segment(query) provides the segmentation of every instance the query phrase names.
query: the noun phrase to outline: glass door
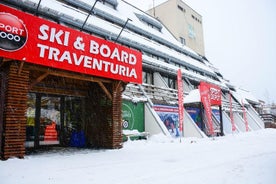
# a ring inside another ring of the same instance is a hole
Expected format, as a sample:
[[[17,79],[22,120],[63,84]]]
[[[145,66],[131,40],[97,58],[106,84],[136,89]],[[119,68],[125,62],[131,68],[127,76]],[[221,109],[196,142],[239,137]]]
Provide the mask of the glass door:
[[[27,111],[26,114],[27,118],[26,131],[26,147],[36,147],[40,145],[55,145],[60,143],[59,138],[61,127],[61,97],[44,95],[40,94],[30,93],[28,95]]]
[[[58,96],[36,93],[29,93],[28,96],[27,110],[26,114],[27,118],[26,129],[26,147],[34,147],[36,148],[43,145],[53,145],[74,146],[76,141],[73,140],[72,137],[77,134],[77,135],[81,134],[84,130],[84,111],[83,107],[84,99],[80,97],[66,96]]]
[[[42,96],[41,99],[40,119],[39,134],[39,145],[48,145],[59,144],[59,138],[61,127],[61,108],[60,102],[61,97],[46,96]]]

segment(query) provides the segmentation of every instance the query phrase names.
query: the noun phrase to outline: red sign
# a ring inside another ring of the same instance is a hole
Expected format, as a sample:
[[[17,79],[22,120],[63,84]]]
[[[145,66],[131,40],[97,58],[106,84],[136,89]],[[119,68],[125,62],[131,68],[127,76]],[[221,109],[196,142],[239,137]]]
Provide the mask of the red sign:
[[[183,130],[183,125],[184,113],[184,109],[183,104],[184,106],[183,93],[183,87],[182,78],[181,69],[178,69],[177,77],[178,91],[178,102],[179,124],[179,129],[181,133]]]
[[[203,104],[207,118],[207,126],[208,130],[207,134],[212,135],[214,134],[214,130],[212,121],[212,117],[211,102],[211,97],[210,93],[209,86],[207,83],[201,82],[199,86],[200,94],[201,97],[201,101]]]
[[[202,102],[206,113],[207,119],[207,125],[209,130],[209,134],[212,135],[214,134],[214,130],[212,120],[212,114],[211,105],[221,105],[221,90],[218,86],[214,85],[204,82],[200,82],[200,86],[199,87],[201,98],[201,102]]]
[[[71,28],[66,27],[50,21],[36,17],[36,16],[19,11],[3,5],[0,5],[0,56],[13,59],[20,60],[31,63],[45,66],[55,68],[97,76],[137,83],[142,83],[142,56],[141,52],[116,44]]]

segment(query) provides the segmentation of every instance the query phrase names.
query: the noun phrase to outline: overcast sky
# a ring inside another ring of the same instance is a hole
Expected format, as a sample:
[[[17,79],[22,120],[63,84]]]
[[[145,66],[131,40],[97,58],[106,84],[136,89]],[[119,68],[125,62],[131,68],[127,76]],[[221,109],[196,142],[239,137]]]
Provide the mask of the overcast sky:
[[[276,0],[182,0],[200,14],[202,15],[206,56],[220,71],[225,78],[230,80],[233,85],[250,91],[257,98],[270,103],[276,102],[276,14]],[[153,4],[153,0],[125,0],[143,10],[149,9]],[[155,0],[155,5],[166,0]]]

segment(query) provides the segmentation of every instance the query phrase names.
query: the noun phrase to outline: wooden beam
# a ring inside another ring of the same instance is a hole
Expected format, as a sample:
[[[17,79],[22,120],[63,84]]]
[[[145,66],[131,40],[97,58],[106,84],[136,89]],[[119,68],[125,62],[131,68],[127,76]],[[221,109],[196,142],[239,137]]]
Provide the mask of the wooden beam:
[[[103,90],[106,94],[108,98],[112,101],[112,96],[108,90],[107,89],[102,82],[97,82],[99,85]]]
[[[12,59],[6,58],[5,59],[4,57],[3,62],[12,61]]]
[[[50,72],[46,72],[40,76],[30,85],[30,89],[34,87],[32,86],[34,86],[38,83],[40,82],[49,75]]]
[[[0,63],[0,67],[6,62],[11,61],[13,59],[6,58],[2,58]]]
[[[20,64],[18,72],[18,75],[20,75],[24,65],[24,64],[23,60]]]
[[[80,80],[93,82],[97,82],[110,83],[113,81],[111,79],[107,79],[98,77],[96,77],[89,75],[79,73],[67,71],[63,71],[61,70],[44,67],[40,66],[30,65],[28,67],[29,70],[33,70],[45,72],[49,72],[49,75],[54,75],[54,76],[70,78]]]

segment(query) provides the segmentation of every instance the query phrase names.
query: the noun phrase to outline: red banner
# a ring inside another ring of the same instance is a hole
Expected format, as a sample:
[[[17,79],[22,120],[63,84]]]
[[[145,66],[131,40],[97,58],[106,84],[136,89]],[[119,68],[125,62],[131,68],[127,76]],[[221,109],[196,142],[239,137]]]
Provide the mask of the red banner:
[[[233,112],[232,108],[233,110],[232,103],[232,96],[231,92],[229,92],[229,96],[230,108],[230,118],[232,126],[232,132],[236,131],[236,126],[234,122]]]
[[[221,105],[221,88],[218,86],[204,82],[200,82],[200,86],[207,91],[208,91],[208,92],[210,96],[210,101],[211,105]]]
[[[212,121],[212,117],[211,102],[209,86],[205,84],[208,84],[206,83],[201,82],[199,87],[201,99],[201,101],[203,104],[205,111],[207,119],[207,127],[208,129],[207,134],[212,135],[214,134],[214,130]]]
[[[211,105],[221,105],[221,90],[218,86],[214,85],[204,82],[200,82],[199,88],[201,97],[201,101],[203,104],[206,114],[207,118],[208,134],[212,135],[214,134],[214,130],[212,120],[212,112]]]
[[[246,114],[246,110],[245,109],[243,100],[241,101],[242,103],[243,117],[244,119],[246,131],[247,133],[249,131],[249,127],[247,118]]]
[[[183,85],[182,78],[181,69],[178,69],[177,77],[178,91],[178,102],[179,124],[179,129],[181,133],[183,131],[183,127],[184,113],[184,108],[183,104],[184,106],[183,91]]]
[[[58,24],[17,10],[0,4],[0,56],[45,66],[55,68],[97,76],[130,82],[138,83],[142,83],[142,56],[141,52],[122,46],[71,28],[63,26]]]

